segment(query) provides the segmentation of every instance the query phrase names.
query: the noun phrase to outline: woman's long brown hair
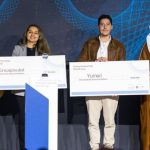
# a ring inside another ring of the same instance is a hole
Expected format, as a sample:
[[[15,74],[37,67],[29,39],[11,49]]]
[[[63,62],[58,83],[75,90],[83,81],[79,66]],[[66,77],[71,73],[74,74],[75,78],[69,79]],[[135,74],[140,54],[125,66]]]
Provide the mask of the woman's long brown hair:
[[[34,24],[30,24],[27,28],[23,35],[23,36],[20,42],[18,43],[21,45],[26,45],[27,43],[27,33],[31,27],[36,27],[38,30],[39,34],[39,38],[35,46],[36,49],[39,55],[43,54],[44,53],[48,54],[49,55],[51,51],[48,44],[47,40],[45,38],[41,29],[38,25]]]

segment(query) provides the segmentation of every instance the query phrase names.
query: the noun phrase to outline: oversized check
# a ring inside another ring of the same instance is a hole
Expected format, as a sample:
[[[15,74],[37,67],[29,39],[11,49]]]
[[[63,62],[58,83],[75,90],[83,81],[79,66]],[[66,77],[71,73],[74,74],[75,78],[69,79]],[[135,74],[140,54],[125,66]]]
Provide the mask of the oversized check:
[[[70,62],[69,66],[70,70],[70,96],[98,96],[117,95],[139,95],[150,94],[150,88],[149,67],[149,61],[144,61],[140,60],[138,61],[119,61],[97,62]]]
[[[30,82],[30,80],[37,79],[37,83],[41,84],[47,84],[47,82],[51,83],[55,84],[54,83],[58,85],[58,88],[65,88],[67,87],[66,78],[66,65],[65,56],[63,55],[56,55],[50,56],[44,55],[42,56],[28,56],[8,57],[0,57],[0,90],[20,89],[25,89],[25,84],[28,82]]]

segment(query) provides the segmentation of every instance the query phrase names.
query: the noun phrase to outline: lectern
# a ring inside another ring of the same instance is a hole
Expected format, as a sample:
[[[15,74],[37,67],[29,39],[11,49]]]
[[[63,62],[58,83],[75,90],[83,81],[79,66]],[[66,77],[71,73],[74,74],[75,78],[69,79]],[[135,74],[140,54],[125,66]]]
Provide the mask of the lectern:
[[[26,91],[25,98],[25,145],[28,150],[48,149],[49,150],[57,150],[57,139],[58,131],[57,133],[58,125],[58,88],[67,88],[66,77],[66,71],[65,56],[63,55],[51,56],[47,56],[30,56],[8,57],[0,57],[0,90],[18,90],[23,89]]]

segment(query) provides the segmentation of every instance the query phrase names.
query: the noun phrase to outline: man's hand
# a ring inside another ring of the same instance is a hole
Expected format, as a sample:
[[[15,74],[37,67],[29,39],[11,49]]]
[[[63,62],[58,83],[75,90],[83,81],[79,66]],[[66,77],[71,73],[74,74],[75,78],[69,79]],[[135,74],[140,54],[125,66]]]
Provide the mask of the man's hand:
[[[97,62],[104,62],[108,61],[106,57],[100,57],[95,60]]]

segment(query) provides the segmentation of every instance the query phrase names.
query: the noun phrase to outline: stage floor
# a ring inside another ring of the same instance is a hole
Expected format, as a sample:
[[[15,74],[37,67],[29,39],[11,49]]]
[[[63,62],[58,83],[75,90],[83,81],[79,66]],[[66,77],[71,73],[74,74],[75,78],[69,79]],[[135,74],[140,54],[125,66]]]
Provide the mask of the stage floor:
[[[88,138],[89,138],[88,134],[87,125],[81,124],[59,124],[58,129],[58,150],[89,150]],[[139,126],[137,125],[117,125],[115,137],[116,138],[116,142],[115,146],[117,149],[118,150],[140,150],[139,137]],[[19,144],[17,130],[18,127],[15,125],[14,118],[11,117],[13,116],[0,116],[0,150],[19,150]],[[100,126],[101,130],[102,132],[103,130],[103,125]]]
[[[88,133],[87,126],[83,125],[67,125],[61,124],[63,125],[59,125],[58,140],[58,150],[89,150],[88,137]],[[139,137],[139,126],[137,125],[118,125],[116,129],[116,133],[115,136],[116,140],[115,147],[117,150],[140,150]],[[103,131],[103,126],[100,126],[101,130]],[[103,134],[103,132],[101,133]]]

